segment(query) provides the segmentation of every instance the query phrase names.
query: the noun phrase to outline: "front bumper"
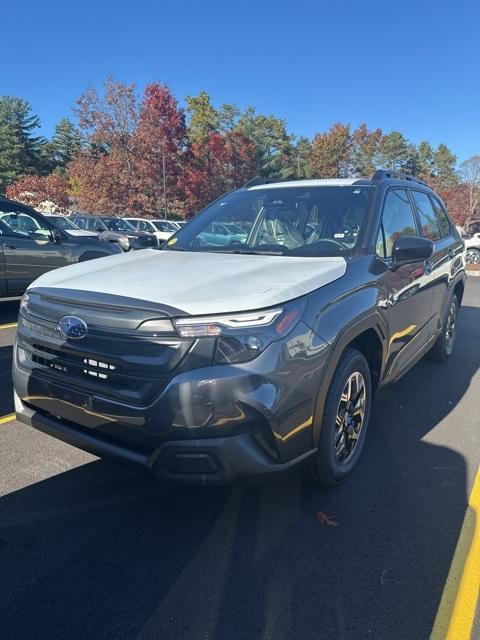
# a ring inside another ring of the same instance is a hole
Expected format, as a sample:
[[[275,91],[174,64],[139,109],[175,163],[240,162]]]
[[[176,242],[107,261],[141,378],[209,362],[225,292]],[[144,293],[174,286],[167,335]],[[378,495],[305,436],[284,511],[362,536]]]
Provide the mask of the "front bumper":
[[[100,457],[110,459],[121,464],[140,470],[151,472],[161,479],[170,482],[189,484],[213,485],[258,483],[265,479],[284,475],[293,469],[298,469],[307,464],[311,456],[315,454],[314,448],[284,463],[275,462],[255,443],[248,433],[225,437],[200,439],[191,441],[180,440],[166,441],[149,454],[115,442],[97,433],[93,434],[89,429],[34,410],[25,405],[15,393],[15,405],[17,420],[69,444]]]
[[[13,360],[13,375],[18,420],[96,455],[113,458],[151,471],[163,478],[180,482],[211,484],[257,481],[263,477],[280,474],[302,463],[314,452],[313,415],[316,397],[331,349],[301,321],[286,338],[272,344],[252,362],[241,365],[200,366],[200,353],[192,348],[188,354],[189,362],[199,367],[181,371],[182,363],[146,395],[129,401],[132,391],[127,395],[114,392],[113,383],[90,384],[90,376],[76,376],[69,372],[70,360],[58,359],[50,337],[30,334],[28,328],[21,323]],[[124,359],[143,358],[139,371],[145,370],[146,356],[140,354],[141,345],[135,345],[135,355],[126,355]],[[27,364],[24,350],[28,347],[36,359]],[[113,361],[121,371],[122,360],[118,356]],[[97,356],[102,357],[100,343]],[[208,344],[202,341],[201,349]]]

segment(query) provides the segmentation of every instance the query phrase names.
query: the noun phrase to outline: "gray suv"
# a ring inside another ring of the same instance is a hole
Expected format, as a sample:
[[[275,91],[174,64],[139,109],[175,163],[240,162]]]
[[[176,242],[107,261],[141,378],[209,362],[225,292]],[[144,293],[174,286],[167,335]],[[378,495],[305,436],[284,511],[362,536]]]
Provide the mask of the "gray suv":
[[[22,295],[31,282],[47,271],[78,262],[84,262],[91,259],[121,253],[120,249],[100,241],[96,235],[83,232],[75,228],[71,229],[60,223],[69,219],[60,217],[60,222],[56,222],[56,216],[47,217],[20,203],[0,197],[0,298]]]
[[[439,198],[426,184],[407,176],[379,170],[370,179],[310,180],[265,184],[258,180],[213,202],[167,242],[163,251],[148,250],[57,271],[41,277],[30,287],[21,304],[13,368],[17,420],[85,450],[148,470],[169,481],[205,484],[256,481],[302,468],[313,481],[333,485],[347,476],[355,466],[364,445],[374,393],[382,385],[397,380],[424,355],[441,362],[451,356],[454,348],[458,313],[465,286],[464,245]],[[217,223],[237,226],[245,232],[227,246],[220,246],[204,232]]]

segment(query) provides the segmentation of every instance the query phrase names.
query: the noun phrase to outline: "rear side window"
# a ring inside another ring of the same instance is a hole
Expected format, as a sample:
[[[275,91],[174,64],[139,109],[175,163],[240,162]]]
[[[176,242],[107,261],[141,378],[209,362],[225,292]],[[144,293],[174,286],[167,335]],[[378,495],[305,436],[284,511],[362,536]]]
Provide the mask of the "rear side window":
[[[418,214],[421,228],[423,236],[433,241],[437,241],[441,239],[441,235],[439,223],[436,214],[429,197],[426,193],[416,191],[412,191],[412,194]]]
[[[401,236],[417,236],[417,231],[415,219],[406,190],[398,189],[389,191],[384,201],[381,226],[379,232],[376,245],[376,253],[381,257],[387,258],[391,257],[393,244]]]
[[[431,202],[437,218],[442,237],[448,237],[451,233],[451,225],[445,210],[439,201],[434,197],[430,197]]]

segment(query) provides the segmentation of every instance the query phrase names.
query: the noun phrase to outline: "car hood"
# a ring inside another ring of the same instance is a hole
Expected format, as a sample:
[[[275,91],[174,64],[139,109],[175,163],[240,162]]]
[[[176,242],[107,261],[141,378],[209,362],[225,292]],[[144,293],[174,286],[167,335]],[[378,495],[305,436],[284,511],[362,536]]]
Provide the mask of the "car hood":
[[[480,248],[480,237],[473,236],[472,238],[466,239],[464,240],[466,248]]]
[[[95,232],[88,231],[80,229],[65,229],[65,231],[69,236],[76,237],[83,237],[98,238],[98,234]]]
[[[140,251],[83,262],[46,273],[34,282],[29,288],[45,288],[108,294],[148,301],[173,308],[186,315],[196,315],[246,311],[273,306],[301,296],[343,276],[346,270],[345,258],[338,257],[290,257],[198,252],[162,251],[147,249]]]

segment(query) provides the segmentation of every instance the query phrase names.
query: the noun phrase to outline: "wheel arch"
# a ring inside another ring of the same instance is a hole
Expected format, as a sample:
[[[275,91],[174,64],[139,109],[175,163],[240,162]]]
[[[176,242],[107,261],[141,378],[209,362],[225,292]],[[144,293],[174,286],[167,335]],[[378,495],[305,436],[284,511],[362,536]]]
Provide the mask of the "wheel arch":
[[[323,413],[327,394],[336,369],[343,353],[349,348],[355,348],[363,354],[369,365],[372,376],[372,387],[375,392],[381,382],[385,360],[387,336],[387,329],[383,318],[379,313],[375,312],[356,321],[352,324],[339,335],[332,346],[332,353],[323,375],[322,380],[315,404],[313,426],[313,445],[317,446],[320,433]]]

